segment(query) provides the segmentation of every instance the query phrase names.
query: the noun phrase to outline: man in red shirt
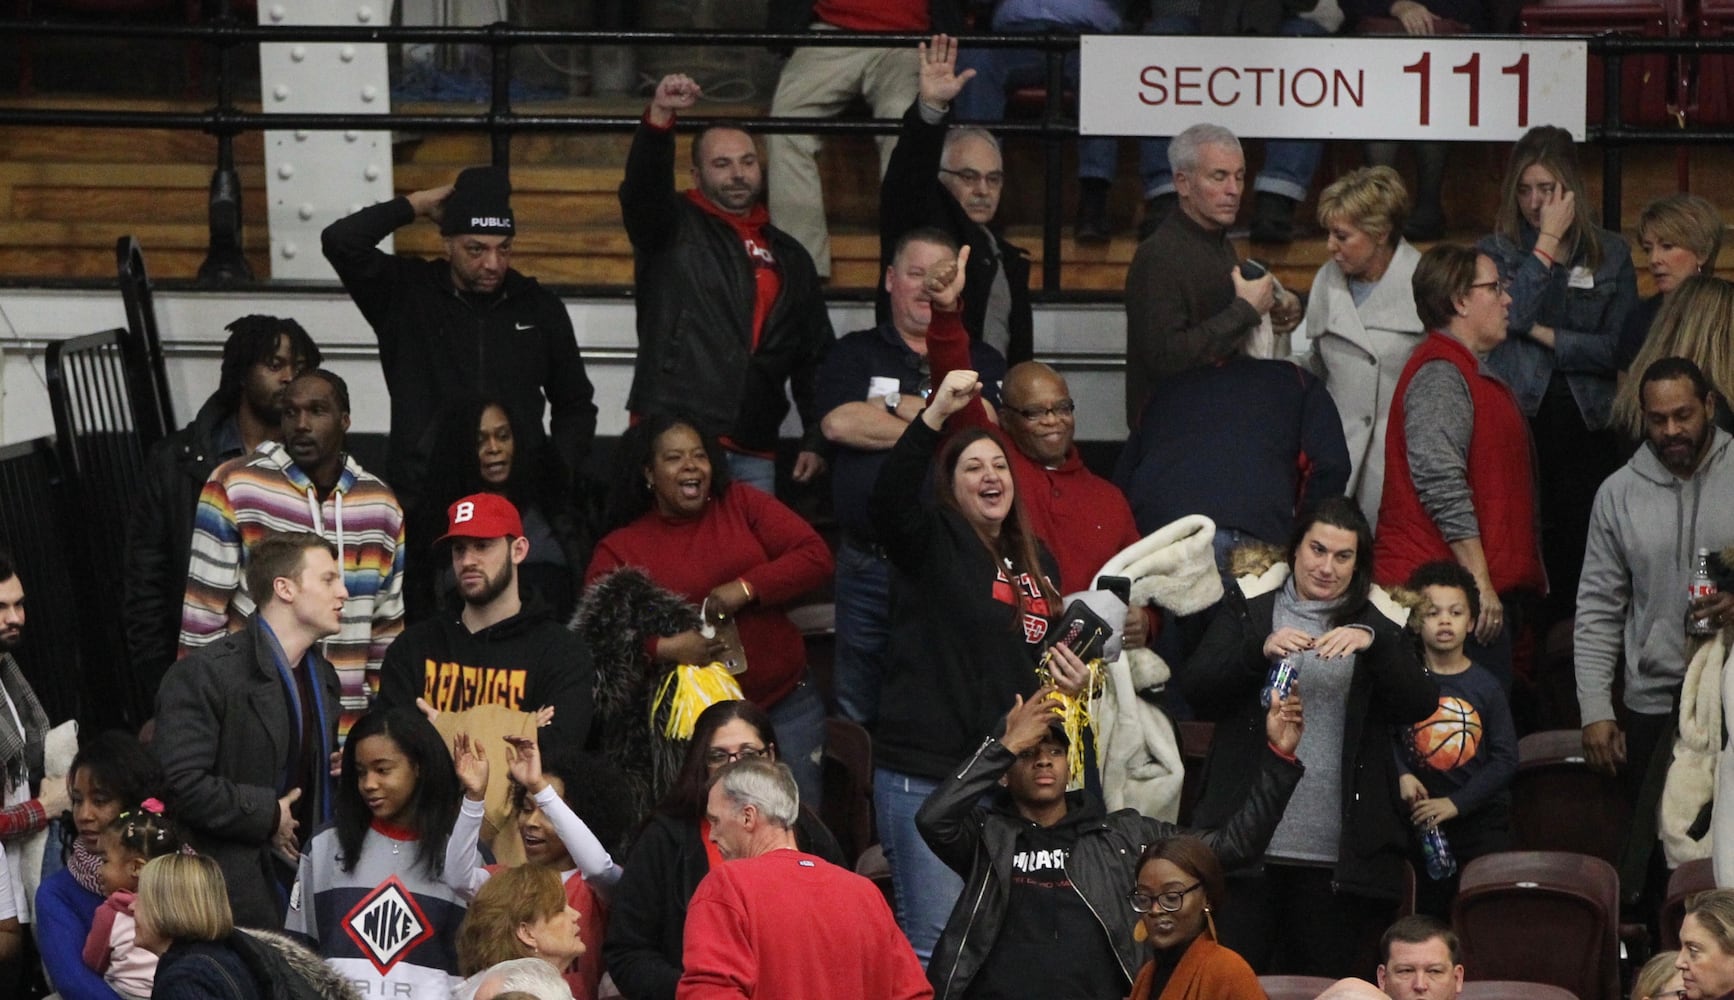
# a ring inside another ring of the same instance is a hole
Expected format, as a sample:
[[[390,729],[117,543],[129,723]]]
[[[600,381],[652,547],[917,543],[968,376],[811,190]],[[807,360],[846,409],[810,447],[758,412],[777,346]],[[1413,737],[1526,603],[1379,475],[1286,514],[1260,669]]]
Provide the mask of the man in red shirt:
[[[772,117],[835,117],[857,99],[865,99],[876,118],[898,120],[917,98],[919,55],[903,46],[884,47],[802,47],[794,49],[783,66],[770,111]],[[779,32],[834,31],[900,33],[906,34],[957,33],[963,29],[960,0],[771,0],[768,25]],[[821,277],[831,276],[831,257],[822,190],[816,158],[820,141],[813,135],[767,136],[766,149],[771,175],[769,207],[774,221],[807,248]],[[897,137],[888,134],[878,139],[881,177],[885,173]]]
[[[683,973],[676,994],[678,1000],[754,997],[758,1000],[926,1000],[934,994],[914,952],[898,927],[882,894],[869,880],[798,849],[794,830],[800,799],[788,766],[767,760],[743,759],[722,769],[714,779],[708,796],[705,825],[722,863],[714,863],[688,903],[684,932]]]

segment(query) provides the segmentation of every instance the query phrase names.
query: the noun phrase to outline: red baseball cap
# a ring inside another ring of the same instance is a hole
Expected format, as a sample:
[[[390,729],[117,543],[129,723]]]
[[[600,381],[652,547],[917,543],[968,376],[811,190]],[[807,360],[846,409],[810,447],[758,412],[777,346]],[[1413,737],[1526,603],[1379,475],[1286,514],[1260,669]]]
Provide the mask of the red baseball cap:
[[[435,544],[459,537],[483,539],[508,536],[522,537],[524,532],[519,512],[511,502],[499,494],[482,492],[461,498],[448,508],[448,532],[435,540]]]

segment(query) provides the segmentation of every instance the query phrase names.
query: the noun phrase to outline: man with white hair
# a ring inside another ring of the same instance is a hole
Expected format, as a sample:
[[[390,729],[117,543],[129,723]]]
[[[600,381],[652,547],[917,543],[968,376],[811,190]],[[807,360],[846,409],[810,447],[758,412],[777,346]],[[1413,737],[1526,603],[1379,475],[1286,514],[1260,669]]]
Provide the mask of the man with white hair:
[[[454,1000],[501,1000],[508,994],[522,994],[537,1000],[571,1000],[571,989],[558,971],[544,959],[527,957],[500,962],[471,977],[459,986],[453,993]]]
[[[1245,277],[1228,234],[1238,216],[1246,180],[1245,159],[1238,138],[1225,127],[1205,123],[1192,126],[1172,139],[1168,153],[1180,205],[1136,251],[1126,279],[1127,355],[1125,402],[1129,427],[1135,428],[1152,386],[1163,377],[1225,359],[1243,348],[1249,336],[1268,314],[1277,333],[1292,330],[1301,318],[1301,303],[1268,273]]]
[[[712,868],[689,901],[684,933],[683,974],[677,989],[678,1000],[744,997],[773,1000],[821,997],[890,1000],[932,998],[932,991],[912,948],[902,935],[882,894],[869,880],[797,849],[794,827],[799,811],[799,791],[786,764],[745,758],[722,769],[713,780],[706,806],[711,839],[726,863]]]

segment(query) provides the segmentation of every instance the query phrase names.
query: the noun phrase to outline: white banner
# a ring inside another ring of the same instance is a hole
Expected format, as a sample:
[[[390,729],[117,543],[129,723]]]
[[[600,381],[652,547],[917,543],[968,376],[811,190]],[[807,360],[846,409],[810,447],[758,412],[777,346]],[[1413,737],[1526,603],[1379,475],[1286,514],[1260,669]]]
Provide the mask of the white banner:
[[[1534,125],[1565,127],[1579,142],[1585,138],[1587,47],[1585,41],[1459,37],[1354,37],[1330,38],[1154,36],[1081,37],[1080,133],[1085,135],[1170,136],[1202,121],[1221,125],[1243,137],[1305,139],[1515,140]]]

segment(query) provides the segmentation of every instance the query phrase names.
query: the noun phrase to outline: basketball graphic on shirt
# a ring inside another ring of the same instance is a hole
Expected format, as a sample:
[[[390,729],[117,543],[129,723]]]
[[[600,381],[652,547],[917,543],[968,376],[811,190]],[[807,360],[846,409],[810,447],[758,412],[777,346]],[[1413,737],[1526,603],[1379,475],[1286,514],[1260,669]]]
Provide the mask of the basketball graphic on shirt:
[[[1412,726],[1411,745],[1416,761],[1438,771],[1448,771],[1466,764],[1475,757],[1483,731],[1482,721],[1475,707],[1463,699],[1448,696],[1441,697],[1436,711],[1425,720]]]

